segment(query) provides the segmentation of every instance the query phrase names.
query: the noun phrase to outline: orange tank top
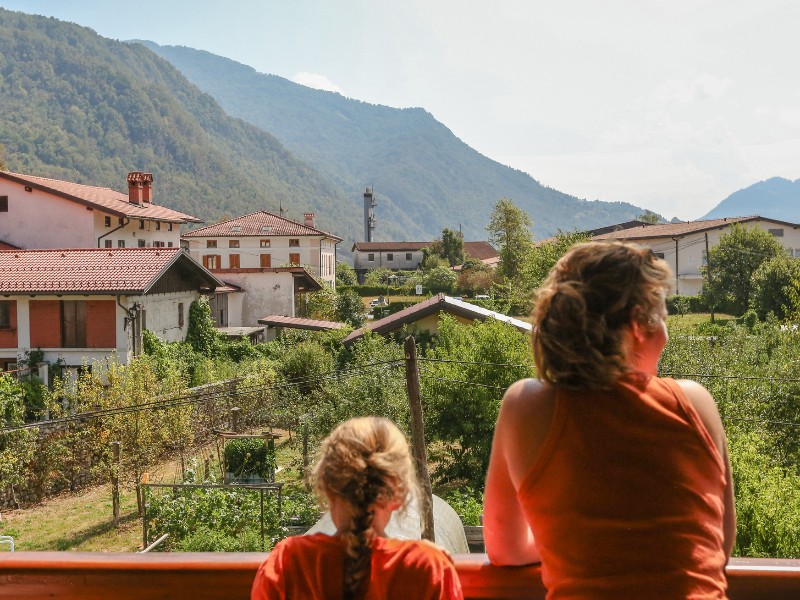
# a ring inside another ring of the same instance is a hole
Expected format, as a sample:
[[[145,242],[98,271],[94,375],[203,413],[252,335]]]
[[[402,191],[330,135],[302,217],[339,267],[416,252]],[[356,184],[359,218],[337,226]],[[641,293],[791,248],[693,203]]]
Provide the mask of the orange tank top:
[[[542,558],[542,575],[549,599],[696,598],[726,598],[726,587],[723,530],[725,480],[723,460],[691,403],[674,379],[627,378],[607,392],[558,390],[554,418],[540,456],[522,482],[518,494]]]

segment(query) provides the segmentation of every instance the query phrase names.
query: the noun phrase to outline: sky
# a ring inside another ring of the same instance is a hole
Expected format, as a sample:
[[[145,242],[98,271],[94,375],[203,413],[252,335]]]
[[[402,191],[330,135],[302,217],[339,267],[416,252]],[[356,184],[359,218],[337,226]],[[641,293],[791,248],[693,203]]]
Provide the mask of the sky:
[[[800,80],[796,64],[800,51],[800,2],[791,0],[571,0],[234,0],[0,0],[3,8],[54,17],[87,26],[103,36],[119,40],[142,39],[205,50],[312,87],[334,91],[353,99],[400,108],[423,107],[471,147],[488,157],[531,174],[540,183],[581,198],[629,202],[684,221],[699,218],[733,192],[770,177],[800,178]]]

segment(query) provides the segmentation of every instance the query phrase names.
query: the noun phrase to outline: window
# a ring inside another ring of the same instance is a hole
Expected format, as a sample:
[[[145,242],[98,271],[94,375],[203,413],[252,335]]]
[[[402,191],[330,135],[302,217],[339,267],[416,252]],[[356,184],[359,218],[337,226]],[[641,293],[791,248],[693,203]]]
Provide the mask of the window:
[[[387,253],[387,261],[392,261],[394,260],[393,255],[393,253]]]
[[[290,238],[289,241],[289,247],[299,247],[300,245],[300,240],[296,238]]]
[[[154,247],[159,248],[163,248],[165,245],[166,244],[162,241],[154,241],[153,244]]]
[[[161,222],[156,222],[155,224],[155,228],[157,231],[161,229]]]
[[[173,223],[169,223],[168,226],[168,231],[173,231]]]
[[[406,261],[411,261],[412,259],[412,253],[406,253],[405,256]]]
[[[140,238],[139,240],[138,238],[138,242],[137,246],[141,248],[146,246],[146,242],[145,240]]]
[[[113,241],[111,240],[105,240],[104,244],[105,246],[105,248],[112,248],[113,246]]]
[[[204,255],[202,258],[203,266],[210,270],[215,270],[219,269],[220,259],[219,255]]]
[[[11,316],[11,306],[14,301],[0,301],[0,329],[9,329],[12,327]]]
[[[264,248],[268,248],[271,246],[271,242],[270,239],[261,239],[260,242],[260,247]]]
[[[263,268],[271,268],[271,255],[269,254],[261,254],[260,257],[260,267]]]
[[[299,265],[300,263],[300,254],[298,253],[290,253],[289,256],[289,260],[290,264],[295,265]]]
[[[367,260],[370,262],[374,262],[375,258],[374,254],[373,253],[369,253],[367,257]]]
[[[184,325],[184,303],[180,302],[182,303],[178,303],[178,327],[183,329]]]
[[[120,226],[124,226],[125,224],[125,218],[123,217],[119,217],[118,220],[118,225]]]
[[[139,229],[142,229],[142,231],[145,227],[145,221],[142,219],[140,219],[139,222]]]
[[[783,237],[784,235],[784,229],[782,228],[777,228],[773,229],[768,229],[768,232],[775,237]]]
[[[230,241],[229,239],[229,248],[239,248],[240,246],[240,241],[231,239]]]
[[[125,240],[118,240],[118,248],[125,248]]]
[[[105,227],[111,227],[111,217],[109,216],[105,216],[104,219],[104,223]]]
[[[170,248],[173,247],[173,242],[168,242],[169,243],[167,244],[169,248],[170,246]]]
[[[665,254],[662,252],[653,252],[653,254],[655,257],[663,260],[665,258]]]
[[[86,338],[86,303],[83,301],[61,301],[61,319],[62,347],[67,348],[83,348],[87,347]]]
[[[0,212],[8,212],[8,197],[9,196],[5,195],[4,196],[0,196]]]
[[[229,268],[233,269],[237,269],[240,268],[240,255],[238,254],[230,254],[229,257]]]
[[[217,246],[217,241],[215,240],[207,240],[206,243],[206,247],[209,248],[216,248]]]

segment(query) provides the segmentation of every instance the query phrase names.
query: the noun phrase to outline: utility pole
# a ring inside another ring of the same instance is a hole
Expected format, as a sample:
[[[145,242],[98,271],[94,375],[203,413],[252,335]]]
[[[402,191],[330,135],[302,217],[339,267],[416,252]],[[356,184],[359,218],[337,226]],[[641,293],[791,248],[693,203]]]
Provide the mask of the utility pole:
[[[413,455],[416,462],[422,493],[420,514],[422,522],[422,538],[435,543],[435,538],[433,514],[432,489],[427,463],[426,449],[424,439],[423,417],[421,404],[419,375],[415,341],[413,336],[407,336],[404,345],[404,353],[406,365],[406,380],[411,416],[412,442]]]

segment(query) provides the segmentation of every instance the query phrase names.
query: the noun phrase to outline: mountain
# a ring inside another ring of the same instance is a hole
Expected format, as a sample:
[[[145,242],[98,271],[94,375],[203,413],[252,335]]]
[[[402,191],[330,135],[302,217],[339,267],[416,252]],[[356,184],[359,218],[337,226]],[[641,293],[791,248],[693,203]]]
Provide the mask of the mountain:
[[[0,159],[8,170],[124,190],[128,171],[153,171],[155,201],[211,222],[261,209],[277,212],[280,204],[290,209],[287,216],[302,221],[303,211],[317,212],[319,227],[354,238],[362,228],[348,213],[360,209],[360,202],[349,197],[270,134],[249,123],[230,117],[212,97],[200,91],[171,65],[143,46],[108,40],[89,29],[54,19],[0,10]]]
[[[559,229],[590,229],[633,219],[644,211],[630,204],[582,200],[539,184],[528,174],[497,163],[470,148],[422,108],[399,109],[365,103],[333,93],[304,87],[277,76],[258,73],[252,68],[202,50],[140,42],[170,62],[202,90],[213,96],[228,113],[274,134],[287,148],[358,200],[365,187],[374,187],[378,221],[376,236],[379,240],[404,240],[429,239],[439,235],[444,227],[462,228],[467,239],[484,239],[492,207],[499,198],[508,197],[533,218],[535,236],[544,237]],[[360,212],[351,216],[361,221]]]
[[[707,219],[740,216],[758,215],[795,223],[800,223],[800,179],[793,181],[779,177],[775,177],[759,182],[730,195],[702,218]]]

